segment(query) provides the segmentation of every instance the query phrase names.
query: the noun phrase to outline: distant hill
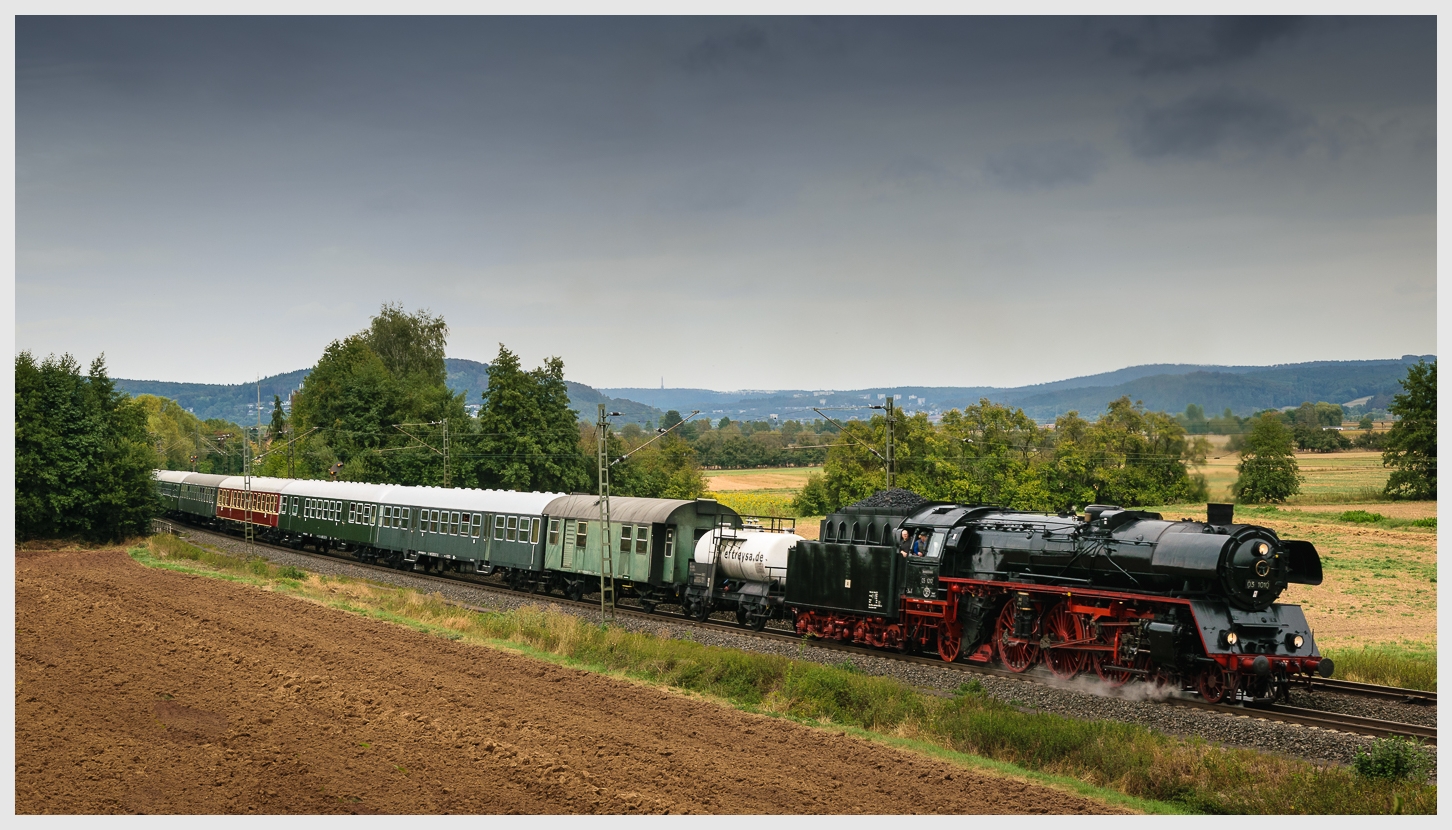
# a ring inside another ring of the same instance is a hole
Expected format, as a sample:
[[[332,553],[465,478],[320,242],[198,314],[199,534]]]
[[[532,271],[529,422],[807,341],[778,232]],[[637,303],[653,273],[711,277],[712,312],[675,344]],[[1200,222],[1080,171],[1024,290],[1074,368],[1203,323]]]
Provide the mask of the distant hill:
[[[816,418],[815,405],[839,420],[870,417],[869,405],[881,405],[886,395],[893,394],[897,406],[913,411],[941,412],[976,404],[981,398],[1021,408],[1035,420],[1048,421],[1071,409],[1090,419],[1104,411],[1109,402],[1126,395],[1153,410],[1180,412],[1193,403],[1216,415],[1227,408],[1242,416],[1264,409],[1299,405],[1302,401],[1343,403],[1369,396],[1365,409],[1384,409],[1399,389],[1407,367],[1420,359],[1435,360],[1435,355],[1408,355],[1396,360],[1324,361],[1266,366],[1228,366],[1181,364],[1152,364],[1024,387],[881,387],[851,390],[804,390],[721,392],[691,389],[605,388],[602,393],[627,397],[661,408],[684,412],[699,408],[713,417],[724,415],[734,420],[761,420],[775,413],[780,420]]]
[[[183,383],[145,380],[115,379],[117,388],[132,395],[148,394],[169,398],[202,419],[218,418],[244,425],[257,423],[256,403],[259,389],[257,382],[234,385]],[[566,380],[572,408],[579,411],[581,419],[594,422],[599,402],[605,402],[610,411],[622,412],[623,417],[611,419],[616,424],[658,422],[664,412],[636,401],[607,396],[586,385]],[[456,393],[464,393],[466,406],[477,407],[488,384],[488,364],[466,359],[448,358],[445,362],[448,386]],[[260,379],[263,423],[270,419],[275,394],[287,402],[291,393],[299,389],[310,368]]]
[[[565,380],[572,408],[577,410],[582,420],[594,422],[598,415],[598,403],[605,402],[609,411],[619,411],[623,417],[613,418],[612,423],[634,422],[643,424],[648,421],[658,423],[664,412],[638,401],[606,396],[594,388],[577,382]],[[482,403],[481,395],[488,385],[488,364],[466,359],[448,358],[445,362],[448,386],[455,392],[464,392],[466,405],[473,407]]]
[[[818,418],[812,407],[829,408],[827,414],[842,420],[866,418],[891,393],[896,405],[910,411],[942,412],[975,404],[982,398],[1023,409],[1032,418],[1046,422],[1071,409],[1092,420],[1111,401],[1126,395],[1153,410],[1181,412],[1192,402],[1214,415],[1228,408],[1241,417],[1258,410],[1299,405],[1302,401],[1342,403],[1369,397],[1363,409],[1385,409],[1409,366],[1419,359],[1435,360],[1435,355],[1409,356],[1390,360],[1324,361],[1256,367],[1179,364],[1152,364],[1024,387],[881,387],[852,390],[747,390],[724,392],[704,389],[596,388],[566,380],[571,402],[583,421],[594,421],[599,403],[624,414],[614,422],[657,422],[670,408],[685,414],[697,408],[714,420],[723,415],[734,420],[763,420],[774,414],[781,420]],[[222,385],[116,379],[117,388],[134,395],[145,393],[172,398],[202,419],[220,417],[237,423],[256,423],[256,384]],[[488,364],[466,359],[446,359],[447,382],[454,391],[466,393],[466,405],[477,406],[488,381]],[[286,401],[310,370],[305,369],[261,379],[262,419],[267,422],[275,393]]]

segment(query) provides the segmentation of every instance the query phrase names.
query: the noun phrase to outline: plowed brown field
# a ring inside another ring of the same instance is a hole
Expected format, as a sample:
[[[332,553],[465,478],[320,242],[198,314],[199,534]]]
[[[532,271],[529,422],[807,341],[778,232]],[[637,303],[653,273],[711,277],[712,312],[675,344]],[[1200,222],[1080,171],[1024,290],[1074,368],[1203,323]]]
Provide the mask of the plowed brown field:
[[[1068,813],[1112,811],[1094,802],[1038,785],[999,778],[866,742],[492,649],[458,643],[242,585],[140,567],[121,551],[17,551],[16,582],[16,811],[23,813]]]

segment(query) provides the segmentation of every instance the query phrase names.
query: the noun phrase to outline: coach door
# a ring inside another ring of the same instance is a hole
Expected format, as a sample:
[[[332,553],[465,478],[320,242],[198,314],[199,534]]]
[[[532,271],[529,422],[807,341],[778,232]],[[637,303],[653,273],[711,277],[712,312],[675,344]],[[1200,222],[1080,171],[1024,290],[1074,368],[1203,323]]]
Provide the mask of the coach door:
[[[572,570],[574,565],[576,546],[576,521],[572,519],[565,519],[562,540],[562,554],[561,569],[566,570]]]

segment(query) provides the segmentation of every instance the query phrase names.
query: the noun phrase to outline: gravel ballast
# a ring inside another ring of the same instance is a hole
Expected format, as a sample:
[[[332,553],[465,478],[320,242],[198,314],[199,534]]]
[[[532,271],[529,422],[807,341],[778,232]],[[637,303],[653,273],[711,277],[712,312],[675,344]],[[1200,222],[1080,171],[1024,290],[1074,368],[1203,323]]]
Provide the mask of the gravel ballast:
[[[694,626],[666,619],[620,616],[617,623],[628,630],[752,652],[773,654],[830,665],[849,663],[863,673],[891,678],[928,691],[947,695],[976,679],[986,694],[1026,711],[1047,712],[1080,719],[1106,719],[1139,724],[1166,733],[1317,761],[1347,764],[1371,743],[1371,737],[1260,719],[1252,709],[1238,715],[1175,707],[1141,695],[1145,687],[1136,683],[1111,692],[1089,677],[1064,682],[1055,678],[1013,679],[860,654],[845,655],[838,651]],[[433,593],[453,602],[500,611],[556,603],[559,597],[519,594],[504,588],[428,578],[407,572],[375,570],[339,558],[308,555],[260,544],[253,551],[278,565],[289,565],[317,573],[365,579]],[[1321,690],[1312,693],[1293,691],[1293,705],[1405,723],[1436,725],[1436,708],[1339,694]],[[237,538],[181,527],[177,530],[191,541],[234,554],[246,554],[247,543]],[[598,620],[598,611],[558,604],[560,611]],[[1428,753],[1435,766],[1435,750]]]

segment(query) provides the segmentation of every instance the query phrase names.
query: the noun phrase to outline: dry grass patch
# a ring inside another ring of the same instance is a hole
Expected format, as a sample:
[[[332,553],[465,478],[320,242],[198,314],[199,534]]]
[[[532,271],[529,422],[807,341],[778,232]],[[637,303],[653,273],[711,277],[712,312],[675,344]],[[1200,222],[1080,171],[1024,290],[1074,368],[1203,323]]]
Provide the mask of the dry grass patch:
[[[810,474],[823,472],[821,467],[788,467],[745,470],[725,470],[706,473],[707,489],[714,491],[758,490],[798,490],[805,485]]]

